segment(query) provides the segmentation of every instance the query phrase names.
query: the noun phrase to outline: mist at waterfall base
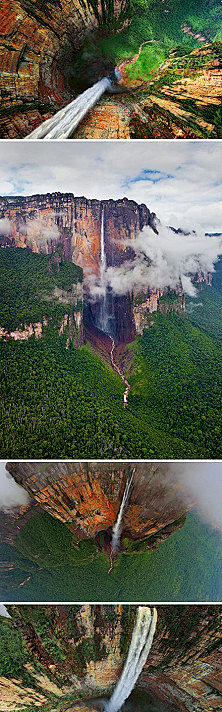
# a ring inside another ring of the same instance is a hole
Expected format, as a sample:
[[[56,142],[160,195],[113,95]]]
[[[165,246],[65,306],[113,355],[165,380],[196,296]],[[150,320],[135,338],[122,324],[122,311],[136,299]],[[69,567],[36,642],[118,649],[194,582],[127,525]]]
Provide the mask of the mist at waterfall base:
[[[30,500],[29,496],[25,490],[15,482],[13,478],[5,469],[4,463],[0,463],[0,510],[6,511],[24,505],[28,504]]]
[[[131,640],[128,652],[122,672],[111,697],[108,701],[101,699],[91,701],[94,708],[97,707],[103,712],[117,712],[123,708],[127,710],[125,704],[132,692],[147,660],[152,644],[156,628],[157,620],[157,612],[154,607],[152,611],[148,606],[138,606]],[[135,710],[134,705],[128,709]],[[152,712],[156,712],[156,708],[152,708]],[[148,711],[151,708],[147,707]]]
[[[109,287],[116,295],[123,295],[134,289],[142,289],[146,288],[157,289],[163,289],[167,287],[176,289],[181,282],[184,292],[191,296],[196,296],[197,292],[192,282],[191,275],[195,275],[199,271],[206,272],[214,272],[214,266],[222,252],[222,236],[207,236],[201,231],[196,232],[192,231],[188,234],[175,233],[168,227],[157,223],[158,235],[148,225],[132,240],[126,240],[119,242],[120,246],[130,247],[134,252],[133,260],[127,260],[120,266],[108,266],[103,277],[103,281],[93,278],[89,278],[89,286],[92,297],[97,298],[102,296]]]

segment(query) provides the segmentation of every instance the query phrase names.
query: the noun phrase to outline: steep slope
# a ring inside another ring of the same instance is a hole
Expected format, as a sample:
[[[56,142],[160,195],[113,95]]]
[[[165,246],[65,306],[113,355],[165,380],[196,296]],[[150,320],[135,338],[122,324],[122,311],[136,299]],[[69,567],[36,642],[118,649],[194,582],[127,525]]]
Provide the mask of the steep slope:
[[[222,46],[219,42],[186,52],[185,47],[182,54],[180,49],[171,50],[169,57],[161,64],[159,68],[152,71],[149,81],[143,75],[143,67],[137,69],[129,62],[124,67],[123,73],[122,88],[127,87],[127,93],[119,94],[114,97],[104,97],[98,106],[91,110],[81,123],[74,135],[75,139],[125,138],[141,139],[178,138],[220,138],[222,133],[222,112],[221,105],[222,83]],[[158,53],[158,44],[155,52],[155,43],[147,47],[153,48],[154,56]],[[144,47],[144,73],[146,65],[146,47]],[[149,55],[147,61],[149,67]]]
[[[111,3],[88,0],[46,0],[3,0],[0,34],[0,85],[1,97],[0,120],[0,137],[5,138],[22,138],[74,97],[118,65],[123,72],[122,88],[123,94],[110,99],[103,98],[80,125],[74,138],[163,138],[221,137],[221,19],[221,8],[218,0],[187,0],[186,4],[173,0],[166,0],[164,6],[161,0],[147,0],[143,3],[138,0]],[[145,92],[134,92],[143,82]],[[177,60],[183,54],[182,66]],[[157,78],[157,86],[152,81]]]
[[[85,606],[9,606],[10,619],[0,619],[2,644],[8,643],[1,661],[1,684],[3,695],[1,710],[15,710],[16,703],[27,704],[27,711],[31,703],[40,710],[64,710],[87,709],[90,698],[109,696],[120,675],[129,645],[136,613],[136,606]],[[153,701],[160,706],[162,700],[164,710],[190,712],[194,709],[200,712],[220,709],[221,698],[219,681],[220,649],[220,630],[221,612],[220,607],[210,606],[171,606],[158,606],[158,624],[152,648],[144,671],[138,681],[136,690],[154,694]],[[94,698],[94,709],[98,709],[98,704]]]
[[[93,463],[17,463],[9,462],[6,467],[18,484],[22,485],[37,502],[52,515],[64,522],[81,539],[94,537],[100,532],[107,532],[111,538],[111,529],[116,519],[120,506],[129,470],[129,464]],[[176,477],[167,466],[156,463],[150,464],[131,463],[131,468],[135,468],[129,502],[123,517],[122,538],[126,536],[136,541],[141,539],[145,539],[158,534],[185,514],[186,509],[183,496]]]
[[[1,103],[0,136],[8,138],[22,138],[57,109],[71,100],[72,94],[68,83],[69,67],[74,52],[79,49],[88,32],[96,27],[96,20],[89,4],[84,8],[79,0],[72,0],[68,3],[64,0],[49,0],[45,3],[40,0],[23,0],[10,2],[3,0],[3,5],[1,10],[2,18],[0,33],[1,42],[0,49],[0,71]]]

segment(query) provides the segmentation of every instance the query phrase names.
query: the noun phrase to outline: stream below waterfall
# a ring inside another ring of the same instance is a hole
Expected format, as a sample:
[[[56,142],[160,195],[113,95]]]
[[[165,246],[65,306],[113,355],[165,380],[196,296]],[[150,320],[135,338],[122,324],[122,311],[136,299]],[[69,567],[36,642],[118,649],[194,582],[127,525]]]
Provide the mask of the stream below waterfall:
[[[111,347],[110,356],[111,362],[113,369],[117,372],[124,384],[125,388],[123,395],[123,403],[124,407],[128,406],[128,400],[129,392],[131,387],[125,376],[125,375],[121,370],[115,361],[114,357],[115,343],[114,338],[113,340],[110,336],[111,342]]]

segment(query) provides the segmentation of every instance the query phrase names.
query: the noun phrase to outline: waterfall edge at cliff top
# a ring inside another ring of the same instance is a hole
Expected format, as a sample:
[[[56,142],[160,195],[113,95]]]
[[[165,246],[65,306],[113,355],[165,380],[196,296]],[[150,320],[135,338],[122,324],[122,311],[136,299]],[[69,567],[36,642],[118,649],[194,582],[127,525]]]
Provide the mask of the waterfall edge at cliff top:
[[[157,620],[157,610],[154,608],[151,614],[151,609],[147,606],[139,606],[137,610],[137,614],[130,645],[128,653],[122,673],[120,678],[109,701],[105,707],[105,712],[118,712],[131,693],[144,666],[151,648],[156,628]]]
[[[135,468],[133,470],[129,473],[126,484],[121,504],[117,518],[112,530],[111,550],[113,554],[118,550],[122,527],[122,519],[125,507],[127,505],[134,476]]]
[[[92,109],[106,91],[111,92],[113,87],[121,78],[121,74],[118,69],[114,69],[108,76],[101,79],[71,102],[54,114],[51,118],[46,120],[38,127],[26,136],[24,140],[35,139],[41,139],[45,140],[54,139],[66,139],[70,137],[86,114]]]

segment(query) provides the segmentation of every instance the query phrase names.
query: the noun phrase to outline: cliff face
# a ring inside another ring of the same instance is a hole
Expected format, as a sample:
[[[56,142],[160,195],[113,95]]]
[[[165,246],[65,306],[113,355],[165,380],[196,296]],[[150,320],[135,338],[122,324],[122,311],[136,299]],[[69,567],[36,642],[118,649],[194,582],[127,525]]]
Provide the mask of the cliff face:
[[[27,247],[36,252],[52,252],[58,243],[62,244],[64,257],[83,268],[84,272],[99,274],[101,242],[102,210],[104,214],[104,241],[106,253],[107,266],[119,264],[132,254],[131,250],[118,242],[125,239],[133,239],[136,235],[145,225],[150,225],[155,231],[155,214],[150,212],[144,204],[140,205],[125,198],[118,201],[110,200],[106,201],[90,200],[83,197],[76,197],[71,193],[54,193],[43,195],[36,195],[28,197],[0,198],[0,218],[5,218],[9,220],[10,226],[9,234],[1,237],[1,243],[14,245],[20,247]]]
[[[3,115],[0,120],[0,136],[7,138],[20,138],[31,132],[44,119],[50,115],[61,106],[70,101],[72,97],[68,83],[69,67],[74,53],[78,51],[88,32],[96,28],[96,20],[88,4],[84,7],[80,0],[58,0],[48,0],[44,3],[40,0],[3,0],[1,8],[0,49],[0,72],[1,108]]]
[[[88,699],[94,698],[95,709],[99,709],[95,697],[109,697],[120,675],[131,639],[136,610],[136,606],[87,605],[79,606],[7,606],[11,619],[0,619],[1,633],[6,641],[10,663],[4,675],[1,668],[1,694],[0,711],[13,710],[22,702],[24,706],[32,703],[37,707],[41,704],[52,704],[53,710],[93,709],[88,704]],[[136,689],[153,693],[157,708],[170,712],[208,712],[221,709],[220,682],[220,638],[221,606],[158,606],[158,623],[152,647],[144,670],[137,683]]]
[[[148,225],[156,232],[156,216],[143,204],[139,205],[135,202],[125,198],[118,201],[109,200],[105,201],[89,200],[83,197],[74,197],[72,193],[65,194],[57,193],[43,195],[36,195],[28,197],[0,198],[0,218],[6,218],[9,222],[8,234],[3,235],[0,239],[2,246],[8,246],[27,247],[35,252],[49,253],[54,251],[58,245],[62,246],[63,257],[84,269],[86,301],[88,301],[87,275],[99,276],[100,270],[101,246],[101,235],[102,223],[104,227],[104,243],[107,267],[120,265],[123,261],[133,256],[133,250],[125,245],[125,240],[131,240],[133,249],[133,240],[138,233],[144,226]],[[118,296],[111,294],[108,298],[110,302],[109,308],[115,315],[115,338],[118,342],[131,341],[135,336],[136,331],[131,299],[130,295]],[[98,299],[92,303],[90,307],[93,320],[97,320],[100,307],[100,303]]]
[[[121,503],[129,470],[128,464],[96,463],[22,463],[15,463],[9,462],[6,467],[18,484],[22,485],[35,500],[39,504],[51,514],[65,523],[81,539],[94,537],[103,530],[110,539],[112,527],[117,517]],[[123,517],[122,538],[127,537],[136,541],[157,535],[163,537],[168,536],[178,525],[178,521],[185,513],[191,503],[184,504],[184,497],[175,477],[170,471],[167,465],[155,464],[143,464],[135,463],[135,469],[132,487],[128,504]]]

